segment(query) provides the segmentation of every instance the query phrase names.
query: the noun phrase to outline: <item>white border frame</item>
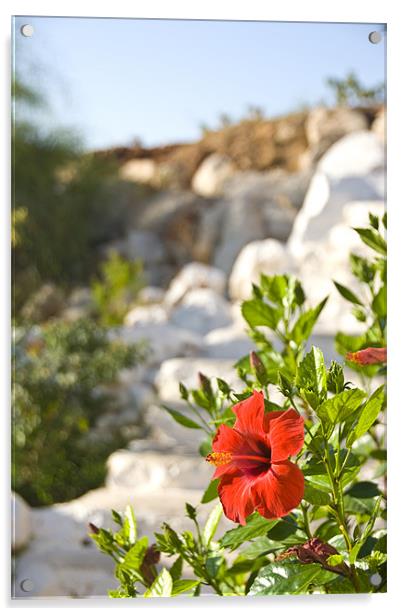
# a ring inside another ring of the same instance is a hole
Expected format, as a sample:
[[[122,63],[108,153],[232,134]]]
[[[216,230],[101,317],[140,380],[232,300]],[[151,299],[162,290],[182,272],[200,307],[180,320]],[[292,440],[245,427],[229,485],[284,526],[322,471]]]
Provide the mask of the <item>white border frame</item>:
[[[400,591],[404,592],[402,578],[404,542],[400,510],[403,488],[400,457],[404,432],[404,402],[400,393],[401,366],[404,346],[402,319],[404,313],[403,268],[404,199],[401,190],[403,171],[403,130],[404,97],[400,82],[404,55],[400,3],[396,0],[388,0],[376,2],[360,0],[334,0],[333,4],[318,0],[285,0],[276,3],[253,0],[242,2],[235,0],[207,0],[191,3],[185,0],[151,0],[147,2],[119,0],[110,3],[87,0],[60,0],[56,3],[51,0],[3,0],[0,10],[0,23],[2,43],[4,50],[1,75],[1,88],[6,102],[1,116],[2,134],[7,136],[1,151],[1,185],[3,189],[3,206],[0,211],[2,286],[1,316],[3,348],[1,378],[4,393],[1,417],[4,423],[2,433],[8,439],[3,447],[3,491],[6,511],[9,511],[9,397],[10,275],[9,238],[10,218],[9,213],[10,191],[10,105],[9,100],[11,15],[48,15],[57,16],[207,19],[382,23],[387,23],[388,163],[389,261],[389,311],[390,323],[389,346],[389,454],[388,459],[389,483],[389,572],[388,593],[383,595],[293,597],[180,600],[164,600],[134,604],[130,601],[109,602],[102,600],[39,599],[28,601],[10,601],[9,516],[3,516],[6,526],[0,534],[4,544],[1,581],[5,607],[19,610],[28,607],[41,610],[46,607],[82,610],[110,608],[143,611],[163,608],[170,614],[182,609],[200,611],[225,601],[227,607],[238,614],[247,609],[280,611],[286,616],[302,609],[318,614],[335,615],[346,609],[365,609],[369,615],[388,609],[394,614],[394,605],[401,603]]]

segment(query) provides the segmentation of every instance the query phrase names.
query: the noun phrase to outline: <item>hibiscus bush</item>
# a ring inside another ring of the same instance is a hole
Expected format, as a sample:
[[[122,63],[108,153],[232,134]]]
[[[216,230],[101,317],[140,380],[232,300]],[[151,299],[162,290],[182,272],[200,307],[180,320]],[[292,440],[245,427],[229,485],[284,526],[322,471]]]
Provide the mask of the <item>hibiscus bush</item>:
[[[260,285],[253,285],[252,297],[242,304],[241,310],[257,350],[239,360],[235,366],[244,388],[236,392],[222,378],[210,379],[200,373],[198,388],[190,390],[180,383],[180,394],[189,411],[166,408],[173,420],[204,435],[199,452],[213,468],[212,478],[199,503],[185,504],[185,515],[189,518],[190,530],[179,532],[166,523],[152,543],[137,534],[135,513],[129,506],[124,515],[113,511],[113,518],[118,527],[116,531],[91,527],[91,534],[101,550],[114,558],[119,588],[110,592],[111,597],[198,595],[207,591],[222,595],[270,595],[274,594],[386,592],[387,576],[385,409],[386,329],[386,246],[383,236],[386,222],[371,215],[369,227],[355,230],[371,250],[369,258],[351,255],[352,270],[364,288],[361,297],[336,282],[339,291],[352,305],[365,333],[355,338],[338,332],[336,346],[345,359],[327,365],[321,349],[307,344],[327,298],[315,307],[308,307],[303,287],[293,275],[261,276]],[[222,514],[235,525],[221,535],[217,532]],[[203,524],[201,520],[205,503],[212,503],[212,510]]]

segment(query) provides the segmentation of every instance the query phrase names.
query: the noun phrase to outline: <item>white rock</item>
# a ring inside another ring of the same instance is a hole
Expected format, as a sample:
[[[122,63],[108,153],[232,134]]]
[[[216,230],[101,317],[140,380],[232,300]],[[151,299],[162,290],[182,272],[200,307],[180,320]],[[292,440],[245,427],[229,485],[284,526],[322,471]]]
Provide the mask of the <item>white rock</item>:
[[[160,399],[165,400],[180,400],[178,385],[181,381],[187,388],[195,388],[199,387],[198,378],[199,371],[208,377],[220,377],[229,383],[229,385],[237,390],[243,388],[243,384],[238,377],[234,367],[234,362],[230,360],[222,360],[197,357],[199,358],[178,358],[167,360],[162,363],[156,376],[155,383]]]
[[[214,263],[229,274],[238,255],[244,246],[252,241],[268,238],[286,241],[291,231],[297,210],[302,205],[310,178],[312,173],[302,172],[290,174],[280,170],[274,170],[266,173],[252,172],[237,173],[226,185],[225,197],[219,204],[223,214],[220,226],[220,240],[215,251]]]
[[[158,169],[156,163],[150,159],[133,159],[123,164],[120,170],[120,176],[122,180],[148,184],[152,183],[156,176]]]
[[[214,264],[229,274],[234,263],[238,255],[245,245],[254,240],[263,239],[266,235],[266,227],[264,223],[264,216],[260,207],[253,201],[247,202],[244,197],[234,197],[227,199],[223,206],[225,214],[221,223],[221,233],[220,240],[215,251],[214,260]]]
[[[163,243],[157,234],[150,231],[142,231],[136,230],[129,233],[125,241],[125,247],[124,251],[127,258],[133,260],[138,259],[147,264],[163,263],[166,258],[166,252]]]
[[[157,364],[166,359],[172,357],[196,355],[202,345],[202,338],[195,333],[176,326],[170,323],[149,323],[147,324],[139,324],[129,327],[125,326],[110,334],[112,338],[117,338],[129,344],[131,343],[146,342],[149,352],[145,362],[150,365]]]
[[[205,197],[213,197],[221,194],[226,180],[234,174],[235,168],[230,159],[219,154],[212,154],[205,158],[198,168],[192,179],[192,188],[195,193]]]
[[[146,411],[149,406],[154,402],[155,396],[154,390],[150,386],[143,383],[133,383],[129,388],[129,393],[134,404],[141,412]]]
[[[141,289],[138,295],[138,299],[139,303],[147,305],[152,304],[158,304],[163,301],[165,292],[161,287],[153,286],[148,286]]]
[[[27,546],[29,543],[32,533],[31,510],[29,506],[25,502],[22,497],[12,492],[11,499],[11,509],[12,531],[12,550],[17,551]]]
[[[328,109],[324,107],[319,107],[310,111],[307,118],[305,128],[309,147],[313,149],[320,146],[322,149],[328,147],[333,143],[347,134],[353,132],[367,129],[367,121],[365,115],[359,111],[342,107],[332,109]]]
[[[225,293],[226,283],[226,278],[224,272],[217,268],[200,263],[194,262],[188,264],[182,268],[180,272],[175,276],[171,282],[164,299],[164,303],[169,307],[175,306],[183,299],[188,292],[194,289],[208,288],[220,294]]]
[[[108,458],[107,465],[108,472],[106,482],[106,486],[135,487],[150,492],[160,488],[170,488],[177,487],[195,489],[205,489],[211,478],[212,470],[202,457],[167,454],[147,451],[138,453],[120,449]]]
[[[127,326],[142,325],[146,325],[154,323],[163,323],[168,320],[167,311],[161,305],[151,305],[147,306],[137,306],[131,309],[126,315],[124,319],[124,324]]]
[[[235,361],[255,349],[255,344],[239,326],[234,324],[227,327],[216,329],[208,333],[204,338],[204,350],[206,355],[211,358],[231,359]]]
[[[229,303],[220,295],[215,290],[203,288],[189,291],[181,303],[181,304],[174,308],[170,317],[171,322],[184,329],[203,335],[210,331],[230,324],[231,320],[231,311]]]
[[[289,256],[284,244],[272,239],[252,242],[246,245],[240,253],[233,267],[229,280],[229,295],[234,300],[241,300],[251,297],[251,293],[252,283],[258,283],[261,272],[268,275],[277,274],[282,274],[289,271],[291,264]]]
[[[384,203],[379,201],[369,202],[361,202],[346,203],[342,208],[340,222],[330,227],[319,242],[306,244],[302,258],[296,262],[296,273],[301,280],[309,301],[313,305],[321,301],[325,296],[330,295],[329,299],[316,325],[316,333],[327,334],[333,334],[339,330],[354,334],[360,333],[361,328],[352,314],[348,302],[342,298],[333,285],[333,279],[350,289],[360,297],[363,290],[358,282],[352,274],[350,269],[349,256],[351,252],[362,255],[370,255],[370,250],[360,240],[359,235],[351,228],[354,226],[363,227],[368,225],[368,212],[381,216],[384,212]]]
[[[341,222],[343,209],[346,204],[353,201],[360,201],[379,200],[384,198],[384,150],[375,134],[369,131],[360,131],[346,136],[332,146],[318,164],[317,170],[311,181],[304,203],[295,220],[292,232],[287,245],[291,255],[297,259],[302,259],[306,251],[321,243],[332,227]]]
[[[385,165],[385,152],[383,147],[380,143],[375,134],[370,131],[359,131],[343,137],[330,148],[319,162],[318,166],[318,170],[327,175],[328,179],[338,179],[346,177],[359,176],[365,176],[375,170],[384,169]]]

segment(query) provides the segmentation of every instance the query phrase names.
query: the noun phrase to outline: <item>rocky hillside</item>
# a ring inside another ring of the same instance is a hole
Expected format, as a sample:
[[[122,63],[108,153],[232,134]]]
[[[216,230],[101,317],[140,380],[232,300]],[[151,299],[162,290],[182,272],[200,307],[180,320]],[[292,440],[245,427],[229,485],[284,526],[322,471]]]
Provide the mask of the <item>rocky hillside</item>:
[[[373,132],[383,138],[383,109],[318,108],[308,112],[296,114],[273,120],[250,120],[215,131],[208,132],[198,143],[166,146],[159,148],[118,148],[97,154],[117,160],[120,167],[120,175],[124,183],[149,186],[149,195],[134,205],[128,204],[127,236],[105,246],[105,250],[113,248],[129,259],[138,257],[144,261],[149,284],[165,287],[182,266],[191,261],[199,261],[219,267],[228,275],[241,249],[250,241],[268,238],[286,242],[291,232],[296,215],[302,205],[317,163],[332,144],[348,134],[360,131]]]

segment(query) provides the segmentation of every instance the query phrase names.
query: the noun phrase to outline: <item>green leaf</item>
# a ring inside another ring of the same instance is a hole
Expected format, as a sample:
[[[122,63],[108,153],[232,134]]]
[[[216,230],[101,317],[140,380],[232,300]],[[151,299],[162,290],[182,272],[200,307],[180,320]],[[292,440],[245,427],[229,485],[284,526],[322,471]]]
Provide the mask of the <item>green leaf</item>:
[[[341,296],[351,303],[363,306],[363,304],[361,300],[349,289],[343,285],[335,281],[333,281],[335,286],[339,292]]]
[[[328,505],[330,502],[330,497],[327,493],[316,488],[311,485],[305,480],[304,494],[303,498],[311,504],[319,506]]]
[[[184,400],[188,400],[189,394],[188,390],[182,382],[180,382],[179,385],[179,389],[181,397]]]
[[[358,233],[364,243],[370,247],[384,256],[387,254],[387,246],[386,242],[382,236],[375,229],[369,228],[355,228],[354,230]]]
[[[206,563],[206,569],[211,578],[216,578],[220,568],[224,561],[224,559],[222,555],[214,555],[216,556],[211,556],[207,558]]]
[[[314,308],[307,311],[300,315],[295,324],[292,330],[291,335],[291,339],[295,341],[297,344],[301,344],[303,341],[307,340],[310,336],[314,326],[318,319],[329,297],[327,297]]]
[[[188,517],[192,520],[196,520],[197,513],[195,507],[188,503],[185,503],[185,508],[187,517]]]
[[[350,564],[355,563],[360,551],[365,544],[370,535],[372,531],[379,513],[382,496],[380,496],[374,506],[371,512],[370,518],[362,535],[359,541],[355,544],[350,553],[349,558]],[[358,502],[364,502],[363,500]]]
[[[366,259],[360,256],[355,254],[350,254],[350,263],[352,272],[355,276],[358,279],[362,282],[367,283],[371,282],[374,278],[375,274],[375,269],[373,264]]]
[[[377,294],[374,298],[372,304],[372,308],[376,315],[381,319],[385,319],[387,315],[387,286],[383,285],[380,289]]]
[[[143,561],[148,545],[148,537],[142,537],[126,554],[123,561],[118,566],[126,571],[131,572],[133,571],[138,572]]]
[[[203,495],[201,501],[201,503],[205,504],[212,501],[213,500],[218,497],[218,490],[219,478],[211,481],[208,486]]]
[[[322,421],[328,422],[333,425],[344,421],[359,408],[363,400],[366,396],[365,392],[359,389],[350,389],[342,392],[325,401],[316,409],[316,413]]]
[[[260,285],[267,298],[281,306],[283,300],[286,295],[288,288],[288,280],[287,276],[283,275],[278,275],[268,276],[264,274],[261,274],[260,279]]]
[[[222,506],[220,501],[210,513],[206,523],[203,530],[202,536],[206,547],[210,546],[210,543],[213,538],[220,520],[222,513]]]
[[[344,561],[344,559],[342,555],[340,554],[333,554],[327,558],[327,564],[334,567],[339,565],[343,563]]]
[[[240,546],[244,542],[263,535],[274,527],[280,520],[269,520],[260,516],[259,514],[255,512],[247,518],[246,525],[240,525],[236,528],[226,532],[220,541],[221,546],[233,550]]]
[[[216,379],[218,388],[221,393],[227,397],[230,393],[231,391],[231,389],[227,383],[222,379],[218,377]]]
[[[177,411],[172,409],[165,405],[162,405],[164,409],[168,412],[177,423],[191,429],[202,429],[202,427],[188,417]]]
[[[201,583],[197,580],[192,580],[184,579],[182,580],[175,580],[172,587],[171,596],[175,596],[192,590]]]
[[[327,387],[330,392],[337,394],[343,391],[344,387],[344,374],[342,366],[333,360],[327,373]]]
[[[265,536],[262,536],[257,538],[244,548],[241,553],[244,557],[249,558],[256,558],[274,549],[274,542],[270,539]]]
[[[210,438],[208,438],[201,441],[201,442],[198,449],[200,455],[205,458],[211,452],[212,448],[212,442]]]
[[[378,216],[374,215],[373,213],[369,212],[369,223],[374,229],[378,230],[379,228],[379,220]]]
[[[278,523],[271,529],[267,533],[267,537],[275,541],[279,541],[285,544],[293,544],[302,542],[305,538],[305,534],[297,526],[294,520],[289,516],[278,521]]]
[[[112,508],[111,513],[112,517],[115,523],[119,525],[120,526],[122,526],[123,522],[122,516],[115,510],[113,509]]]
[[[281,316],[281,311],[270,306],[263,301],[258,299],[243,301],[241,311],[244,318],[251,327],[266,326],[273,330],[275,329]]]
[[[173,586],[173,582],[170,574],[166,568],[163,568],[150,587],[144,594],[144,597],[170,597],[172,593]]]
[[[358,498],[371,498],[379,495],[380,491],[378,487],[375,483],[368,481],[362,481],[355,484],[348,489],[346,493],[353,497]]]
[[[133,509],[129,504],[125,510],[125,517],[123,525],[123,529],[130,544],[134,544],[136,542],[137,534],[137,524]]]
[[[315,410],[325,397],[327,392],[327,374],[322,351],[318,348],[313,346],[310,352],[306,354],[302,361],[299,365],[297,370],[296,385],[300,390],[301,394]]]
[[[336,574],[326,571],[318,564],[301,564],[285,562],[282,563],[274,562],[261,569],[257,575],[252,585],[248,595],[262,596],[271,595],[296,594],[301,594],[307,591],[308,587],[312,584],[322,585],[336,578]]]
[[[358,421],[354,429],[348,437],[347,442],[349,448],[355,441],[366,433],[376,420],[384,404],[384,385],[381,385],[372,395],[365,404],[362,410]]]
[[[169,571],[173,581],[175,582],[181,578],[183,566],[183,560],[182,556],[178,556],[178,557],[174,562]]]
[[[155,534],[156,538],[158,538],[165,547],[161,550],[167,552],[169,548],[173,553],[177,553],[181,551],[183,547],[182,541],[174,529],[171,528],[167,523],[163,523],[162,528],[163,526],[164,534],[159,536],[156,532]]]

